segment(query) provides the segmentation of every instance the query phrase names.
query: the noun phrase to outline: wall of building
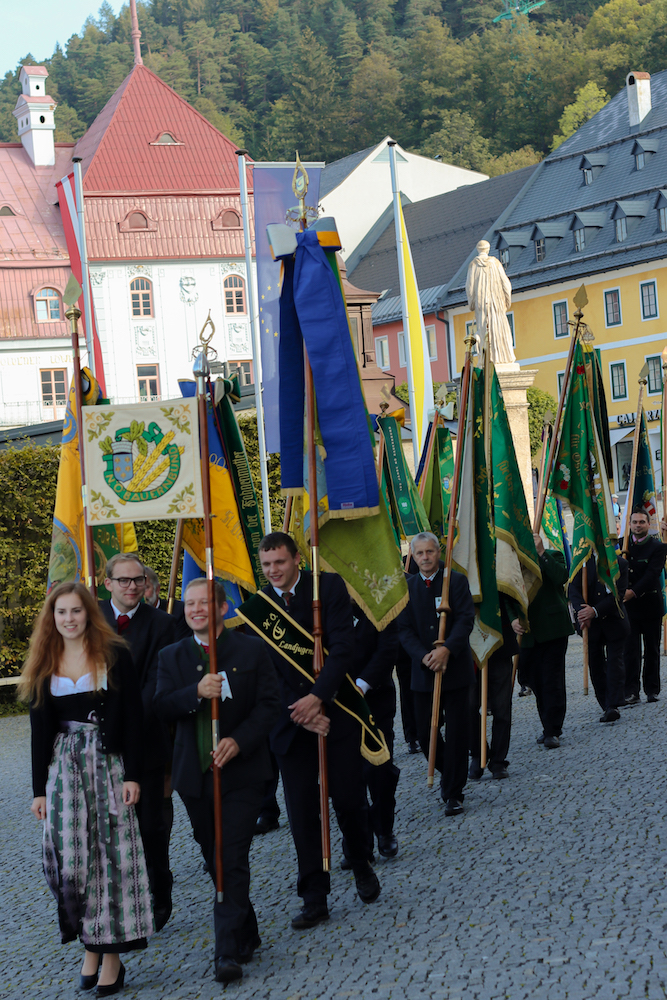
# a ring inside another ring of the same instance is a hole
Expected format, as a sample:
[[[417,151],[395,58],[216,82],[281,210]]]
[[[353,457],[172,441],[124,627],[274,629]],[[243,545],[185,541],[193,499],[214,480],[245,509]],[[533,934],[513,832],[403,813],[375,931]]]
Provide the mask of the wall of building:
[[[375,358],[378,367],[389,372],[395,377],[397,385],[407,380],[407,366],[403,350],[399,348],[399,335],[403,330],[402,320],[373,326]],[[428,333],[429,327],[435,334],[436,357],[431,359],[431,369],[434,382],[444,382],[450,379],[447,355],[446,324],[434,314],[424,314],[424,324]],[[381,340],[386,346],[386,355],[384,346],[379,343]],[[383,359],[389,363],[382,364]]]

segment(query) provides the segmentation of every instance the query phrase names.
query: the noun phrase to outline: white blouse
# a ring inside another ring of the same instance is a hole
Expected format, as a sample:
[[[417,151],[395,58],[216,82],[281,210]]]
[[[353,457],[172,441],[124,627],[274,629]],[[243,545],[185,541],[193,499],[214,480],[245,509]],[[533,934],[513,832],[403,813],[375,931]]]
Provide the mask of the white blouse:
[[[52,696],[59,697],[108,689],[106,672],[99,674],[97,688],[95,687],[93,676],[89,671],[75,681],[66,676],[52,675],[50,682],[50,691]]]

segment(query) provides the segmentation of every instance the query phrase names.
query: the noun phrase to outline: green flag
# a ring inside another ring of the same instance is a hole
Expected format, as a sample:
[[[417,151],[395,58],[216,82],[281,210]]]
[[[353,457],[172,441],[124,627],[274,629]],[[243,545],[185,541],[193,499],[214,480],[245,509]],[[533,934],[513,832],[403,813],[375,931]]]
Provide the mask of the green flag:
[[[598,579],[614,593],[619,572],[614,541],[616,531],[610,492],[590,396],[583,350],[581,344],[577,343],[574,351],[572,371],[563,418],[560,442],[549,485],[552,495],[568,503],[574,515],[574,527],[570,579],[574,578],[593,550],[597,555]]]
[[[423,471],[424,481],[423,503],[425,512],[433,533],[438,537],[442,549],[444,550],[446,543],[447,526],[454,473],[454,459],[452,442],[449,430],[439,426],[435,431],[435,436],[429,464]]]
[[[622,530],[624,531],[626,519],[635,507],[642,507],[650,519],[651,531],[658,532],[655,478],[645,413],[642,406],[640,419],[639,442],[633,494],[631,504],[629,492],[626,502],[623,518]]]
[[[528,513],[526,498],[504,402],[495,368],[489,364],[491,375],[491,402],[493,415],[491,430],[491,443],[494,510],[493,514],[496,540],[496,573],[498,590],[513,598],[520,606],[525,617],[530,602],[540,586],[541,574],[532,531],[532,523]]]
[[[394,416],[377,417],[378,428],[384,439],[383,460],[383,485],[387,492],[394,523],[400,530],[400,536],[409,541],[418,533],[431,530],[424,506],[407,465],[401,441],[401,428]]]

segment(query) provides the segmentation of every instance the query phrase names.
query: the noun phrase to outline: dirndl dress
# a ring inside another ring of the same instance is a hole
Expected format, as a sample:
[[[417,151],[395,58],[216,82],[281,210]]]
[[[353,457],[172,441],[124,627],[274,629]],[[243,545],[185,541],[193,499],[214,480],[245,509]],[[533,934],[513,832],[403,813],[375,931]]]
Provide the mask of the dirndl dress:
[[[57,902],[62,943],[80,938],[87,950],[100,953],[123,952],[146,947],[146,938],[155,931],[146,863],[134,807],[122,803],[123,765],[120,755],[103,753],[96,713],[87,712],[86,721],[62,720],[55,742],[46,787],[46,818],[43,835],[43,865],[47,882]],[[68,702],[83,700],[90,709],[90,696],[80,695]]]

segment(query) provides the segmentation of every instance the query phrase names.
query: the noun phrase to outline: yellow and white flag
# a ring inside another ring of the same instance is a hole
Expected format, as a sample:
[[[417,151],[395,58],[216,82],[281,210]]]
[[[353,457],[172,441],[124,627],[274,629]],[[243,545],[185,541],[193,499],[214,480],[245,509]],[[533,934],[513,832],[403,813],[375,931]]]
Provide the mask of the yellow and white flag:
[[[147,520],[203,517],[203,506],[197,410],[197,400],[180,398],[161,402],[102,407],[84,407],[83,412],[83,438],[87,485],[86,520],[91,525]]]
[[[415,412],[411,414],[411,420],[416,423],[420,454],[423,450],[429,423],[429,413],[434,410],[434,394],[430,358],[430,354],[412,256],[401,203],[399,198],[398,207],[402,237],[405,286],[409,320],[409,329],[404,332],[404,343],[412,376],[415,398]]]

